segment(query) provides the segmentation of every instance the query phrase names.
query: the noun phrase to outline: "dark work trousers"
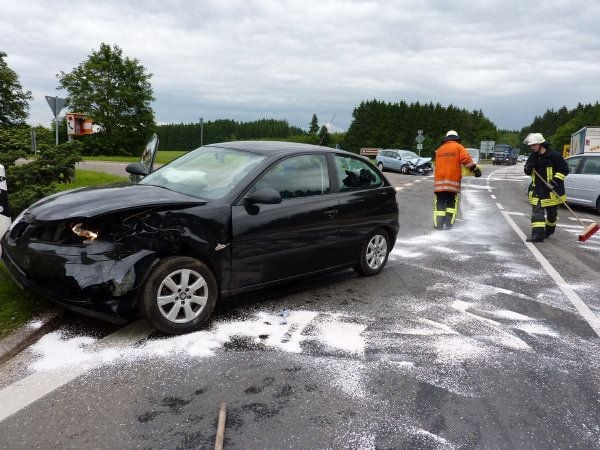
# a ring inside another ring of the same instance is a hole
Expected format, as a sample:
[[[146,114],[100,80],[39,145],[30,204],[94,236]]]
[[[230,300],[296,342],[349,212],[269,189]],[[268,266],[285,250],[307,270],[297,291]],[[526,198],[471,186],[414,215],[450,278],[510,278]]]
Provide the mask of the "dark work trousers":
[[[455,221],[458,209],[458,201],[459,197],[458,193],[444,191],[446,192],[435,192],[434,207],[434,227],[437,229],[442,229],[444,225],[448,228],[451,228]]]
[[[531,225],[532,227],[532,237],[540,239],[543,239],[548,237],[554,233],[556,226],[558,211],[558,206],[550,206],[545,208],[541,207],[539,200],[537,205],[532,205]]]

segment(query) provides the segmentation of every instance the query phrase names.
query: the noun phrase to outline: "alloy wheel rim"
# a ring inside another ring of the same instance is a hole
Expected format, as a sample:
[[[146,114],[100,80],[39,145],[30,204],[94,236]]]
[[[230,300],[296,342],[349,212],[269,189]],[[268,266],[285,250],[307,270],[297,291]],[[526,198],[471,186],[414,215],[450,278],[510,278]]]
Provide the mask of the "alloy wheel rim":
[[[384,236],[380,235],[374,235],[370,240],[367,247],[366,256],[366,260],[367,264],[372,270],[376,270],[380,268],[383,264],[385,260],[387,253],[387,242]]]
[[[188,269],[180,269],[171,273],[164,278],[159,287],[157,293],[157,302],[158,308],[162,316],[171,322],[176,323],[187,323],[198,317],[205,308],[208,298],[208,289],[206,281],[198,272]]]

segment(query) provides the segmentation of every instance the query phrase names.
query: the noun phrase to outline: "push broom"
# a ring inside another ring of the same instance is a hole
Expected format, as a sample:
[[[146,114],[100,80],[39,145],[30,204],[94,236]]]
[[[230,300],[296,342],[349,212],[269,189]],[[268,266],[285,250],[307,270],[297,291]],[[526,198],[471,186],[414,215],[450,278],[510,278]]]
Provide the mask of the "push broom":
[[[556,192],[551,184],[549,183],[543,178],[540,175],[534,168],[533,171],[538,178],[543,181],[546,186],[553,192],[568,209],[573,215],[584,229],[578,236],[578,240],[582,242],[586,241],[594,234],[600,229],[600,225],[597,223],[592,223],[586,226],[583,222],[579,217],[569,206],[566,201],[561,198]]]

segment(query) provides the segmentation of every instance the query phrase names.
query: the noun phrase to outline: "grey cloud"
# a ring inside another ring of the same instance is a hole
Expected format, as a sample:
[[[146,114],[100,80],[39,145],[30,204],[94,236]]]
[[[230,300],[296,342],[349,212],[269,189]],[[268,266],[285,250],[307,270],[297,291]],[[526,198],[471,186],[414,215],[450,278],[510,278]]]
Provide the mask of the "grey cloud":
[[[149,1],[130,3],[113,1],[87,2],[78,8],[63,0],[53,2],[5,0],[0,25],[0,50],[7,52],[9,65],[20,75],[23,86],[34,93],[30,122],[48,124],[52,116],[43,95],[59,95],[55,73],[72,70],[103,42],[119,45],[127,56],[138,59],[153,76],[156,119],[160,122],[184,122],[225,118],[252,120],[264,117],[287,119],[291,124],[306,128],[313,112],[325,123],[335,114],[337,127],[344,129],[349,125],[353,109],[363,100],[440,102],[470,109],[480,109],[501,128],[519,129],[547,109],[597,101],[594,94],[600,73],[600,35],[596,25],[600,16],[600,6],[588,0],[529,2],[511,0],[347,1],[342,0],[291,2],[263,1]]]

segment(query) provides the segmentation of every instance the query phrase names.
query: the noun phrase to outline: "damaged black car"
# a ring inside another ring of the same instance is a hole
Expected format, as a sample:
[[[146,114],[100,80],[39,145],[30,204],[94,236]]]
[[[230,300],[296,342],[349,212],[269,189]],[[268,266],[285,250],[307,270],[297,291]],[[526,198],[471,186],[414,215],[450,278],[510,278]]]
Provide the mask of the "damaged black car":
[[[398,228],[398,208],[394,189],[374,165],[366,159],[349,152],[304,144],[253,141],[210,144],[193,151],[152,172],[152,164],[132,163],[127,169],[138,181],[62,192],[38,201],[20,215],[2,239],[2,258],[15,280],[21,285],[76,311],[122,324],[139,314],[162,332],[176,334],[197,330],[209,319],[217,301],[231,295],[322,271],[352,267],[362,275],[374,275],[383,270],[395,241]]]

